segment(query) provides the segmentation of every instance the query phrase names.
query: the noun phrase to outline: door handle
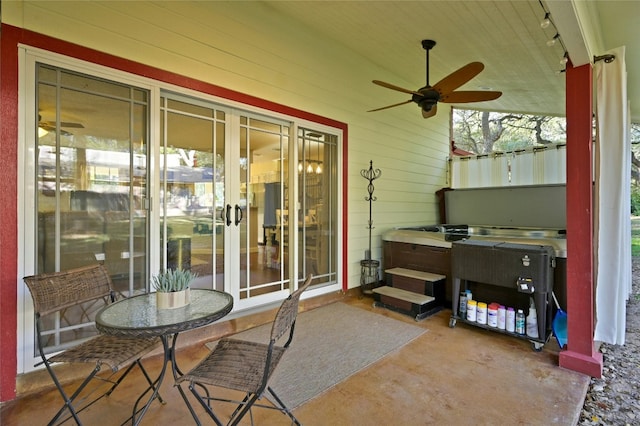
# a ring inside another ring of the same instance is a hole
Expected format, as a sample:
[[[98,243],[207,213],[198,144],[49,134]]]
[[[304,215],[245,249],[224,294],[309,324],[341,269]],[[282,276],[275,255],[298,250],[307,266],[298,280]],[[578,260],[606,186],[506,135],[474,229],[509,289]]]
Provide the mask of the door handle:
[[[227,204],[226,209],[226,225],[229,226],[231,225],[231,208],[232,208],[230,204]]]
[[[243,217],[243,212],[241,208],[236,203],[235,208],[235,224],[236,226],[242,221]]]

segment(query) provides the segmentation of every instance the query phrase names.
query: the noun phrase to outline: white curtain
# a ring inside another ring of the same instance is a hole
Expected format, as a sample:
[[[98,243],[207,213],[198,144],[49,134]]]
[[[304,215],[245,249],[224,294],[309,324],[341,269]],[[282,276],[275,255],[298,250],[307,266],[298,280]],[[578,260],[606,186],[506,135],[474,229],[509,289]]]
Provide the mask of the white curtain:
[[[627,101],[627,79],[625,61],[625,48],[621,47],[608,52],[615,55],[615,59],[611,64],[600,61],[595,64],[596,76],[597,133],[596,168],[595,176],[596,182],[596,218],[595,223],[597,259],[596,264],[596,323],[594,340],[611,344],[625,344],[626,302],[631,292],[630,168],[631,160],[629,113]]]
[[[502,154],[496,153],[488,155],[461,157],[451,157],[451,187],[455,189],[512,186],[523,185],[566,184],[566,145],[554,145],[547,147],[538,147],[516,152],[510,152]]]

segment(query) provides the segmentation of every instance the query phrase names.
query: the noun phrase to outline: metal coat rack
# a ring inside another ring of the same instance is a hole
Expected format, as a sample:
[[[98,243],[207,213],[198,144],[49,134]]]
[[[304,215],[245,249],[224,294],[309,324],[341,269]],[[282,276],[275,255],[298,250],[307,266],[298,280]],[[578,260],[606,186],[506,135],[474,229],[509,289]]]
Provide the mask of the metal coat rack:
[[[374,189],[373,181],[379,178],[382,173],[380,169],[374,169],[372,160],[371,160],[369,169],[362,169],[360,173],[362,177],[368,180],[367,190],[369,195],[364,200],[369,202],[369,214],[368,227],[369,233],[368,248],[365,252],[365,259],[361,261],[361,277],[360,281],[361,287],[362,294],[371,294],[373,289],[377,284],[379,280],[378,269],[380,265],[379,261],[371,259],[371,247],[373,223],[372,216],[372,202],[378,199],[373,195]]]

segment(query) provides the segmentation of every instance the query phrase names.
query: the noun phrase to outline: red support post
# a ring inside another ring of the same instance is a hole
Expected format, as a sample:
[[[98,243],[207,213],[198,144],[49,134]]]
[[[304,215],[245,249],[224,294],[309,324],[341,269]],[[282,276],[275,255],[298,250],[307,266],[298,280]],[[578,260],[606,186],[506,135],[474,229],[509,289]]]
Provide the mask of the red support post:
[[[591,63],[575,68],[568,63],[566,73],[567,158],[566,163],[567,183],[566,187],[567,241],[567,298],[568,332],[567,349],[559,353],[559,366],[586,374],[599,379],[602,375],[603,363],[602,354],[596,351],[594,345],[594,315],[593,228],[593,158],[592,147],[593,121],[592,72]]]

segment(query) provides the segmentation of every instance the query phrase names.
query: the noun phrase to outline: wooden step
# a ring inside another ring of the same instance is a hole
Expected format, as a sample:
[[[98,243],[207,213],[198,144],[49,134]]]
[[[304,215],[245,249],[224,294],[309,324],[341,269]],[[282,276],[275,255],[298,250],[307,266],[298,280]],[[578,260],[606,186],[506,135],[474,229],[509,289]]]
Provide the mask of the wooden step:
[[[435,298],[431,296],[423,295],[417,293],[388,286],[384,286],[373,289],[373,292],[386,296],[392,297],[412,303],[419,304],[425,304],[431,302],[435,300]]]
[[[442,309],[442,304],[437,301],[435,297],[421,294],[389,286],[383,286],[373,289],[374,302],[374,306],[384,307],[414,317],[416,321],[423,319],[430,315],[434,314]]]
[[[446,278],[446,276],[438,274],[427,272],[403,268],[397,268],[385,269],[385,273],[389,274],[396,275],[417,279],[423,281],[435,282]]]
[[[385,270],[385,283],[389,286],[428,296],[435,297],[438,303],[445,304],[445,296],[446,276],[427,272],[403,268],[393,268]]]

